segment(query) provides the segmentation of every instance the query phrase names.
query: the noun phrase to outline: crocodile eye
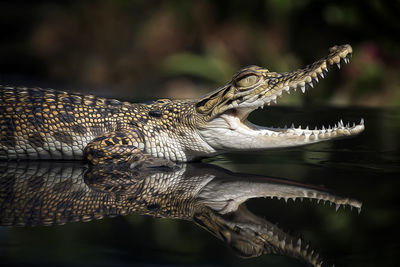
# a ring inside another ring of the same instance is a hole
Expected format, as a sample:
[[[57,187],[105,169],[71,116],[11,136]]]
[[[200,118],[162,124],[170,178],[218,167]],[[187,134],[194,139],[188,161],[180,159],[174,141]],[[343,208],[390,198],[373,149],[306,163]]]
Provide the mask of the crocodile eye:
[[[237,81],[236,82],[236,86],[239,87],[243,87],[245,88],[251,86],[255,84],[259,81],[259,77],[255,75],[249,75],[247,76],[246,76]]]

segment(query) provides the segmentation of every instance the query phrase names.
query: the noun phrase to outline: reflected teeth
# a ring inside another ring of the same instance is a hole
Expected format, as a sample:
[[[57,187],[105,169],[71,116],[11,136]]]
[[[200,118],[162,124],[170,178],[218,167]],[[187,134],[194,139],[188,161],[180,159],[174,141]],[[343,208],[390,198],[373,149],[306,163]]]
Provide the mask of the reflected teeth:
[[[351,211],[354,207],[358,211],[356,212],[361,213],[362,203],[356,200],[347,198],[336,197],[336,196],[315,192],[303,192],[303,196],[287,197],[283,197],[275,195],[267,196],[267,198],[271,198],[272,199],[276,197],[279,201],[283,199],[287,204],[289,200],[290,201],[296,202],[296,200],[300,200],[300,202],[302,202],[304,198],[309,199],[311,203],[312,202],[316,202],[318,205],[322,201],[324,205],[335,206],[335,211],[337,212],[340,208],[344,209],[348,206]]]

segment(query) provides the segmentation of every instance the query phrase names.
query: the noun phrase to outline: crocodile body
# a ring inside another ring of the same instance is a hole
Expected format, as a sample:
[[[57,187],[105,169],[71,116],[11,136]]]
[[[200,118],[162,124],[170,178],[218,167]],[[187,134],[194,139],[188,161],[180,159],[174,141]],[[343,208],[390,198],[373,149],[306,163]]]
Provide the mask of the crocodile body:
[[[185,154],[170,153],[176,151],[184,151],[196,145],[189,125],[194,123],[191,115],[193,106],[189,103],[180,101],[160,100],[150,105],[142,104],[134,104],[96,97],[47,89],[0,87],[0,121],[2,129],[0,142],[2,146],[0,150],[1,158],[18,159],[83,159],[85,148],[94,140],[98,142],[97,146],[93,146],[91,153],[95,157],[102,153],[118,153],[122,155],[125,151],[122,147],[134,154],[135,150],[139,150],[155,157],[165,158],[175,161],[187,161]],[[115,149],[120,144],[121,149]]]
[[[124,170],[101,166],[92,166],[79,162],[35,161],[0,162],[0,225],[15,226],[31,226],[65,224],[70,222],[87,221],[120,215],[127,215],[133,213],[158,217],[188,220],[205,229],[230,246],[242,257],[253,257],[265,254],[279,254],[296,258],[315,266],[321,266],[322,259],[302,240],[287,234],[274,224],[251,213],[241,204],[251,198],[262,197],[292,199],[312,199],[335,204],[337,208],[347,206],[360,209],[361,202],[329,193],[322,188],[282,179],[245,174],[234,173],[212,165],[202,164],[183,164],[178,170],[162,169],[150,169],[139,172],[128,168]]]
[[[247,121],[247,117],[252,111],[275,102],[284,92],[289,93],[297,88],[305,92],[306,87],[311,86],[327,73],[329,66],[340,64],[341,60],[346,62],[353,49],[348,45],[332,47],[327,56],[302,69],[284,73],[271,72],[264,68],[253,66],[243,68],[224,86],[199,99],[187,100],[173,100],[161,99],[150,104],[130,103],[91,96],[57,91],[52,89],[0,87],[0,159],[87,159],[94,165],[109,163],[128,164],[131,168],[145,165],[156,166],[174,166],[174,162],[186,162],[230,151],[248,151],[304,145],[358,134],[364,130],[363,120],[360,124],[345,125],[340,121],[334,128],[309,130],[308,128],[269,128],[255,125]]]

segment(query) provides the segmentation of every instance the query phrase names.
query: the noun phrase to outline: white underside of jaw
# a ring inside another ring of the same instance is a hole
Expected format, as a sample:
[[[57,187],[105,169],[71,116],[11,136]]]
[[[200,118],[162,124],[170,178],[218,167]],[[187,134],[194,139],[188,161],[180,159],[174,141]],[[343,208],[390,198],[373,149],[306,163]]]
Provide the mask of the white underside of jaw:
[[[304,128],[299,127],[279,128],[264,127],[253,124],[246,120],[242,122],[243,117],[233,115],[228,113],[220,116],[209,122],[206,128],[200,130],[200,134],[205,141],[219,152],[241,150],[260,150],[285,147],[299,146],[334,139],[347,137],[359,134],[364,130],[364,123],[363,119],[359,124],[345,125],[340,121],[332,127],[326,127],[322,126],[321,129],[310,130],[308,127]]]

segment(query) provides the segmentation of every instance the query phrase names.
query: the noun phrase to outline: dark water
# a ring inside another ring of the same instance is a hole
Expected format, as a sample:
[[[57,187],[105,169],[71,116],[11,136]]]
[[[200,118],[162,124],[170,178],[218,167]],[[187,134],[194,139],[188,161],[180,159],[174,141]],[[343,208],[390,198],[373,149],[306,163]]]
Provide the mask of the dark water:
[[[204,186],[199,176],[210,173],[215,176],[215,192],[222,192],[219,196],[235,191],[237,195],[246,191],[248,186],[257,182],[258,188],[278,183],[286,184],[286,179],[304,184],[326,187],[332,193],[359,200],[363,203],[360,215],[356,209],[341,208],[336,212],[335,207],[306,200],[286,203],[282,200],[261,198],[251,199],[246,202],[247,209],[257,217],[277,225],[292,236],[300,237],[321,255],[322,260],[330,265],[343,266],[396,266],[400,244],[398,236],[399,215],[398,196],[400,165],[400,110],[359,109],[337,109],[317,108],[313,109],[273,108],[268,111],[259,112],[249,119],[257,124],[281,126],[291,123],[314,126],[333,124],[339,119],[358,122],[361,117],[365,118],[366,131],[354,139],[341,140],[297,148],[264,152],[225,155],[206,160],[208,164],[216,165],[225,169],[246,174],[238,176],[220,169],[214,169],[208,165],[195,164],[188,179],[197,183],[187,189],[183,179],[179,194]],[[109,216],[124,212],[128,215],[96,220],[91,217],[80,217],[72,212],[65,214],[49,213],[46,224],[67,222],[63,225],[43,226],[0,226],[0,261],[3,266],[307,266],[302,262],[287,256],[264,255],[249,259],[240,259],[227,242],[217,238],[186,218],[178,219],[166,218],[162,219],[139,215],[122,207],[107,210]],[[89,191],[93,205],[85,206],[85,200],[79,207],[85,207],[83,213],[90,213],[90,209],[99,204],[99,199],[94,197],[119,191],[131,196],[130,185],[126,180],[137,182],[140,177],[134,176],[124,179],[125,175],[117,177],[119,183],[111,184],[95,175],[78,178],[85,165],[78,163],[65,163],[66,170],[59,164],[31,163],[27,165],[4,163],[1,167],[2,191],[3,207],[1,220],[3,224],[39,224],[39,210],[46,205],[59,209],[72,202],[60,202],[67,190],[76,190],[80,192],[68,195],[69,199],[78,199]],[[30,189],[11,196],[4,188],[17,188],[15,183],[4,185],[3,181],[15,181],[15,177],[27,183]],[[145,203],[138,213],[144,213],[147,207],[153,215],[164,217],[171,212],[151,203]],[[53,200],[26,201],[26,196],[34,194],[38,187],[37,198],[51,191],[56,196]],[[186,196],[182,194],[182,203],[170,205],[171,209],[185,207]],[[189,208],[183,208],[178,218],[193,215]],[[68,177],[58,181],[56,190],[51,185],[54,177]],[[23,215],[24,208],[16,207],[19,202],[32,213]],[[72,173],[77,176],[71,186],[67,181]],[[235,221],[235,218],[220,216],[221,221]],[[68,222],[68,218],[72,220],[89,220],[89,222]],[[198,203],[198,199],[188,199],[189,203]],[[264,177],[254,177],[249,174],[257,174]],[[6,208],[4,203],[14,203]],[[245,186],[239,181],[248,181]],[[55,174],[45,176],[44,172]],[[38,203],[38,209],[31,208]],[[272,180],[267,177],[279,178]]]

